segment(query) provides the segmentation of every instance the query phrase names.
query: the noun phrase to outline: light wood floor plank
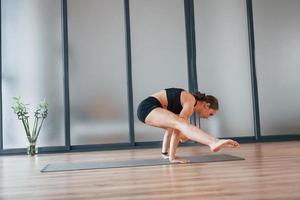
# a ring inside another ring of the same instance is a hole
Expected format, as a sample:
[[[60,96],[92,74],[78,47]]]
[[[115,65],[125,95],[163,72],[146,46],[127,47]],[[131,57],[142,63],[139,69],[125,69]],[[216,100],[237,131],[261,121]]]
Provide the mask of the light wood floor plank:
[[[274,200],[300,199],[300,141],[291,142],[283,142],[248,144],[243,144],[240,149],[227,149],[221,152],[237,156],[244,157],[245,161],[233,161],[206,163],[159,166],[136,167],[131,168],[87,170],[62,172],[40,173],[39,170],[49,163],[76,162],[89,162],[134,159],[148,159],[160,157],[160,149],[148,149],[113,151],[54,154],[41,154],[35,157],[21,156],[0,156],[0,200],[28,199],[35,200],[104,199],[130,200],[151,199],[214,199],[219,200],[228,199],[233,200],[270,199]],[[206,146],[197,147],[180,147],[178,153],[182,156],[191,156],[211,154]]]

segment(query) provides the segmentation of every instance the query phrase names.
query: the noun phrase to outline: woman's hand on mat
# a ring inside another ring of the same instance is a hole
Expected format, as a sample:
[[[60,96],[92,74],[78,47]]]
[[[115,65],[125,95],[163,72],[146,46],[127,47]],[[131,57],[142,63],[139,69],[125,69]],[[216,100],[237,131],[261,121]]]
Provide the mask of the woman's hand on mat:
[[[182,159],[178,157],[173,158],[175,159],[171,159],[170,157],[169,162],[172,163],[179,163],[184,164],[190,162],[189,160]]]

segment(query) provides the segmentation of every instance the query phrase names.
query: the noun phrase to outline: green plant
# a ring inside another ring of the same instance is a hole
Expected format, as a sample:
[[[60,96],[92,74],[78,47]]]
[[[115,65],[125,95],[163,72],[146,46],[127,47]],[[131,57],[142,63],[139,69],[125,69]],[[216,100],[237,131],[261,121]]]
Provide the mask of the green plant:
[[[31,155],[35,155],[37,153],[36,142],[38,137],[40,133],[41,128],[45,118],[47,117],[48,113],[48,105],[45,101],[45,100],[40,102],[35,112],[34,113],[35,118],[34,123],[32,130],[33,131],[30,131],[29,120],[28,121],[29,116],[28,114],[27,107],[26,106],[30,104],[25,104],[21,102],[21,97],[13,97],[14,102],[14,106],[12,107],[15,114],[17,114],[19,120],[21,120],[25,130],[28,141],[30,145],[27,150],[27,153]]]

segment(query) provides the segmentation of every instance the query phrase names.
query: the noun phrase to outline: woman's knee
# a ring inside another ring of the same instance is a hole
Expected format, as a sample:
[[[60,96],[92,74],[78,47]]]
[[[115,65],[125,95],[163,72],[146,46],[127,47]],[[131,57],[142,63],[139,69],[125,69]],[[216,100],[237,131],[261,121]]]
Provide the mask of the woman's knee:
[[[178,117],[175,121],[176,121],[175,127],[177,128],[175,129],[181,130],[185,127],[188,126],[189,123],[187,122],[188,121],[182,118]]]

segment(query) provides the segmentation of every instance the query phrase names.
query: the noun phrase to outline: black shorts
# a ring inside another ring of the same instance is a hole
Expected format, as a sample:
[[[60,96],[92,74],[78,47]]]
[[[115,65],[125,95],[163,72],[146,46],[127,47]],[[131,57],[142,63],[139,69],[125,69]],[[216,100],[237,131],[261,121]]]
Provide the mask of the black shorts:
[[[162,106],[159,100],[154,97],[151,96],[147,98],[140,103],[137,110],[137,115],[140,121],[143,121],[141,122],[145,123],[145,120],[149,113],[154,109],[158,107],[161,107],[162,109]]]

